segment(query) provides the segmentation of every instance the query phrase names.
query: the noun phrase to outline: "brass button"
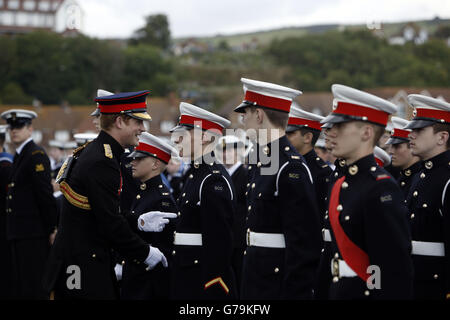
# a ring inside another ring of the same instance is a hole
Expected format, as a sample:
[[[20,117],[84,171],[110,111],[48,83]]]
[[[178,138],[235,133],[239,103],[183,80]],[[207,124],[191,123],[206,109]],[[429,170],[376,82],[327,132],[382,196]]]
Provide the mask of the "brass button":
[[[244,193],[246,194],[245,195],[247,196],[248,195],[248,191]]]
[[[287,145],[285,148],[285,151],[289,151],[290,149],[289,145],[288,147]]]
[[[178,212],[178,217],[181,216],[181,212]]]
[[[125,263],[124,259],[121,263],[123,266]]]
[[[339,279],[336,275],[334,278],[333,276],[333,282],[336,283],[340,280]]]
[[[277,266],[274,270],[275,273],[278,273],[279,272],[279,268]]]
[[[9,194],[8,199],[12,199],[12,195],[10,195]]]
[[[339,258],[339,254],[337,253],[335,253],[334,258],[337,259]]]
[[[189,200],[187,200],[186,199],[185,204],[188,204]]]
[[[92,254],[92,258],[96,258],[96,254],[94,254],[96,253]]]
[[[175,255],[176,253],[176,251],[174,249],[172,252],[172,255]]]
[[[136,196],[137,201],[138,200],[142,197],[138,194],[137,196]]]
[[[158,184],[158,188],[163,188],[163,185],[160,184],[159,186]]]
[[[336,171],[334,175],[336,177],[338,177],[338,173]]]
[[[401,186],[405,186],[406,184],[403,180],[401,183]]]
[[[377,171],[376,170],[376,167],[374,166],[373,166],[369,169],[373,172]]]
[[[252,166],[249,166],[248,169],[251,170],[252,168]]]
[[[433,165],[432,161],[427,161],[425,164],[425,168],[427,169],[431,169],[433,166]]]
[[[370,294],[370,293],[367,289],[364,293],[365,296],[369,296]]]
[[[322,254],[324,252],[324,248],[322,248],[321,251]]]
[[[251,187],[253,188],[251,189],[254,189],[256,185],[254,182]]]
[[[408,170],[404,170],[406,171],[404,172],[406,176],[410,176],[411,174],[411,170],[410,169],[406,169]]]
[[[345,216],[344,220],[346,221],[350,220],[350,217],[349,216]]]
[[[194,264],[198,264],[198,260],[194,260]]]
[[[320,157],[316,157],[316,161],[320,161]]]
[[[337,211],[342,211],[343,209],[343,207],[340,203],[337,207]]]
[[[410,216],[411,219],[414,219],[415,215],[413,212]]]
[[[350,166],[348,170],[351,175],[356,175],[358,172],[358,167],[355,165],[351,165],[353,166]]]
[[[193,174],[190,174],[189,177],[191,179],[193,179]]]
[[[328,215],[325,215],[324,219],[327,220],[328,219]]]
[[[247,186],[248,188],[250,185],[250,183],[248,183]]]
[[[427,204],[425,202],[422,206],[423,208],[427,208]]]
[[[140,186],[140,188],[142,191],[146,190],[146,184],[144,183],[143,182]]]
[[[248,206],[248,211],[251,211],[251,205]]]
[[[246,255],[246,249],[244,252],[244,255]]]
[[[433,278],[436,279],[440,278],[439,277],[438,274],[434,274]]]
[[[420,178],[424,179],[426,177],[425,173],[421,173],[420,176]]]
[[[342,188],[344,189],[348,188],[348,183],[344,181],[342,184]]]
[[[263,151],[264,154],[268,155],[270,150],[269,147],[265,146],[262,151]]]
[[[186,195],[186,193],[184,193],[183,192],[182,197],[185,197]]]
[[[413,194],[414,197],[417,197],[418,195],[418,191],[414,191]]]
[[[258,198],[261,198],[262,194],[260,192],[258,195]]]
[[[260,163],[259,161],[257,164],[257,167],[261,167],[262,165],[261,161]]]

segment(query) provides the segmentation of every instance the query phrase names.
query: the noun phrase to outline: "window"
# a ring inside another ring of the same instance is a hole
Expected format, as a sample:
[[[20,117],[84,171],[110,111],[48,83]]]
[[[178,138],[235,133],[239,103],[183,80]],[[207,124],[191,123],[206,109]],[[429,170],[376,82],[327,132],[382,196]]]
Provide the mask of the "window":
[[[24,26],[28,25],[28,14],[23,12],[18,12],[16,16],[16,24],[19,26]]]
[[[2,24],[7,26],[9,25],[13,25],[14,20],[14,16],[12,12],[3,12],[2,23]]]
[[[44,11],[49,11],[50,7],[50,2],[45,0],[41,0],[39,3],[39,10]]]
[[[19,9],[19,1],[17,0],[9,0],[8,3],[8,9]]]
[[[35,1],[29,0],[27,0],[23,2],[23,9],[28,10],[34,10],[35,8]]]

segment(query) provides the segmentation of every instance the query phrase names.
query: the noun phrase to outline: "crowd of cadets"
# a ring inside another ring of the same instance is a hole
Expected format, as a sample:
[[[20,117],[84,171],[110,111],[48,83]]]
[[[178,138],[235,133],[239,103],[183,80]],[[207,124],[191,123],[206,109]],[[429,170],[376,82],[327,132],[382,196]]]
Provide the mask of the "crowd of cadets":
[[[0,126],[0,144],[4,146],[7,133],[15,150],[14,157],[3,149],[0,155],[0,251],[3,258],[0,267],[0,299],[99,299],[192,300],[405,299],[450,299],[450,154],[449,149],[450,103],[418,94],[408,95],[408,101],[415,108],[411,121],[396,117],[397,107],[388,100],[336,83],[331,89],[334,97],[332,112],[326,117],[304,111],[295,101],[300,91],[274,84],[242,78],[244,100],[236,109],[248,134],[245,138],[222,134],[231,124],[227,119],[188,103],[181,102],[179,121],[169,141],[151,135],[143,124],[151,120],[146,103],[148,91],[114,94],[104,90],[98,90],[97,108],[91,115],[99,133],[75,135],[77,146],[50,141],[50,160],[43,148],[32,142],[32,120],[38,116],[32,110],[12,109],[0,114],[7,124]]]

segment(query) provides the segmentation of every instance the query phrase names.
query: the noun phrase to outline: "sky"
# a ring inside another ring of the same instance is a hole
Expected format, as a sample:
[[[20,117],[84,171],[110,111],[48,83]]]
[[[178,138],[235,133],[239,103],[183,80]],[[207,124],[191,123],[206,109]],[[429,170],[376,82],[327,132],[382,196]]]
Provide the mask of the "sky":
[[[429,20],[438,16],[443,19],[450,19],[450,0],[220,0],[81,0],[77,0],[84,13],[82,25],[82,31],[89,36],[101,38],[129,38],[135,30],[145,25],[145,16],[162,13],[168,16],[172,37],[176,38],[193,36],[193,37],[235,34],[295,26],[306,26],[322,24],[362,24],[376,22],[401,22],[413,20]]]

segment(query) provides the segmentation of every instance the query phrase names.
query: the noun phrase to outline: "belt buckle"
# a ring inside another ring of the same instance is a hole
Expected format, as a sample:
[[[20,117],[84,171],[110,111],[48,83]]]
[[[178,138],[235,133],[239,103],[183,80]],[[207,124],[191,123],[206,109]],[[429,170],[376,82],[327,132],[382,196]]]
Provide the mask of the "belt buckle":
[[[339,260],[335,258],[333,258],[332,261],[332,271],[333,281],[335,282],[340,278],[339,273]]]

